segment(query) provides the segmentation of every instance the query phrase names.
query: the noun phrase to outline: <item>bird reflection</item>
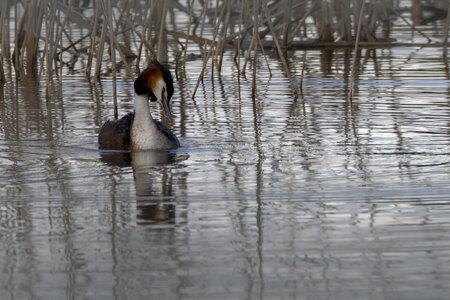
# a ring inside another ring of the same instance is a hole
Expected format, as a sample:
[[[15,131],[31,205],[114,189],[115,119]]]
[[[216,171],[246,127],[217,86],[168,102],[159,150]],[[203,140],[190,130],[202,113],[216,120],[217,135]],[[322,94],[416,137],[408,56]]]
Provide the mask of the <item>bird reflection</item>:
[[[171,203],[172,189],[172,175],[165,166],[175,162],[175,154],[167,151],[154,151],[133,151],[131,154],[135,183],[137,198],[137,209],[139,212],[136,219],[140,220],[139,224],[175,224],[175,205]]]
[[[175,205],[171,204],[157,203],[156,202],[152,203],[147,201],[139,201],[138,199],[137,205],[137,209],[139,212],[136,219],[141,220],[137,223],[142,225],[146,224],[175,224]]]
[[[121,151],[109,151],[101,153],[101,161],[109,165],[120,167],[127,167],[131,166],[133,170],[137,199],[136,203],[138,224],[175,224],[176,207],[172,198],[172,175],[168,166],[175,164],[186,159],[183,155],[168,151],[162,150],[150,150],[148,151],[133,151],[129,152]]]
[[[131,166],[131,152],[127,151],[102,151],[100,152],[101,160],[102,162],[110,166],[121,167],[127,167]]]

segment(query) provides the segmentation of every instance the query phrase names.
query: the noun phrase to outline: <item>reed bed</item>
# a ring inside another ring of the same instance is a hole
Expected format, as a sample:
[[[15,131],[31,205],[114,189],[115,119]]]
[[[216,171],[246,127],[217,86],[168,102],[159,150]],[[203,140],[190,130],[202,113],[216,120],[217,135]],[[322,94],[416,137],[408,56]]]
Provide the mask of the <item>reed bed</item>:
[[[303,78],[295,78],[290,72],[287,51],[299,49],[341,47],[390,47],[398,45],[390,36],[394,21],[400,19],[410,27],[412,32],[417,32],[428,40],[420,45],[437,45],[434,41],[414,26],[431,20],[424,20],[424,10],[432,11],[443,27],[443,37],[439,44],[446,50],[449,18],[449,6],[446,0],[427,1],[428,8],[417,0],[406,1],[386,0],[243,0],[195,0],[175,1],[152,0],[144,1],[109,0],[4,0],[0,5],[0,81],[4,79],[4,69],[11,65],[17,77],[33,76],[39,79],[45,75],[48,82],[61,77],[63,67],[71,69],[81,68],[85,70],[86,76],[94,81],[109,75],[115,83],[117,68],[123,68],[132,80],[140,70],[139,65],[153,57],[163,62],[175,60],[178,67],[183,69],[189,52],[198,51],[203,59],[203,69],[198,78],[198,84],[202,81],[207,67],[211,76],[221,73],[224,53],[235,51],[235,62],[242,76],[246,76],[246,69],[251,65],[255,79],[256,57],[262,54],[270,73],[270,68],[265,49],[273,48],[291,85],[293,95],[299,96]],[[405,7],[399,4],[409,4],[411,19],[407,19]],[[403,45],[418,45],[412,41]]]

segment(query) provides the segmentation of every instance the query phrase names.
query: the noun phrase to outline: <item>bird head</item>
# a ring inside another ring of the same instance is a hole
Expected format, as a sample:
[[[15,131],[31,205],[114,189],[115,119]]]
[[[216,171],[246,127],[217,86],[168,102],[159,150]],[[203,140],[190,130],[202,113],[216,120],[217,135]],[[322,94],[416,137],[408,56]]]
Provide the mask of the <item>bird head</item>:
[[[152,60],[148,67],[138,76],[134,83],[134,88],[137,95],[148,95],[149,100],[153,102],[157,101],[163,106],[164,111],[170,122],[172,122],[171,112],[170,105],[170,101],[174,92],[173,81],[172,75],[168,69],[156,60]]]

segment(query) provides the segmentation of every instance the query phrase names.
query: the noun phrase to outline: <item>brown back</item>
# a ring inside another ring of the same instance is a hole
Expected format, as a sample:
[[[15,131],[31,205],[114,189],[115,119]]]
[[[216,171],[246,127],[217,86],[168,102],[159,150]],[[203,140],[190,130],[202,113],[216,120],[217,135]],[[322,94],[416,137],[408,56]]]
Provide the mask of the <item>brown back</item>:
[[[113,121],[109,120],[104,123],[100,130],[98,140],[101,149],[120,150],[130,150],[131,144],[131,129],[134,119],[134,113],[129,113],[117,121]]]

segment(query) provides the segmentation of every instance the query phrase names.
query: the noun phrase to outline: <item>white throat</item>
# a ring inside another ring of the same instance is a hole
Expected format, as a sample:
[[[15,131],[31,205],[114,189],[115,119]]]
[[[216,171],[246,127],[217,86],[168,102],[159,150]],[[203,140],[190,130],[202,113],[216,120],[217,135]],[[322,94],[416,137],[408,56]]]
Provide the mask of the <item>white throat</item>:
[[[133,124],[131,130],[131,138],[132,148],[137,150],[142,149],[149,149],[153,148],[154,141],[156,136],[158,136],[158,129],[151,115],[150,111],[148,95],[136,95],[135,100],[135,114]]]
[[[150,112],[149,102],[148,95],[137,95],[136,94],[134,103],[135,113],[135,123],[137,118],[139,123],[140,122],[146,123],[146,122],[150,123],[153,119]]]

